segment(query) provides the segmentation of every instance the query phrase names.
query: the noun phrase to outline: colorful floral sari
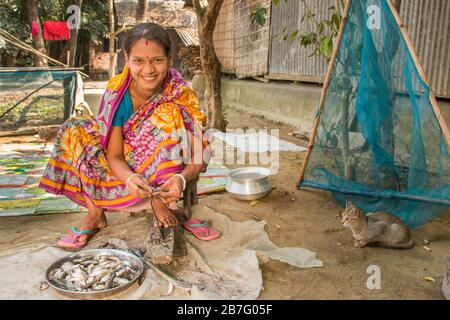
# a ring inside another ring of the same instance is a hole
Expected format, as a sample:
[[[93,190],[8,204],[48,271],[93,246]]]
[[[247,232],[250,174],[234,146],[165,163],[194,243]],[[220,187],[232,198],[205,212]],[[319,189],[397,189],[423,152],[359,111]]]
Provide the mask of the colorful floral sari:
[[[143,200],[129,195],[125,183],[115,178],[106,160],[106,152],[115,112],[124,94],[131,82],[131,75],[126,67],[123,73],[111,79],[104,94],[97,119],[69,119],[60,128],[51,157],[39,185],[42,188],[51,193],[65,195],[75,202],[86,207],[86,196],[95,206],[107,209],[125,208]],[[135,112],[122,128],[124,140],[124,157],[133,172],[144,175],[150,186],[156,187],[162,184],[173,175],[182,171],[184,165],[182,156],[183,152],[182,141],[188,141],[189,133],[201,139],[203,148],[209,151],[207,142],[203,136],[206,117],[199,107],[196,95],[175,69],[170,69],[161,90]]]

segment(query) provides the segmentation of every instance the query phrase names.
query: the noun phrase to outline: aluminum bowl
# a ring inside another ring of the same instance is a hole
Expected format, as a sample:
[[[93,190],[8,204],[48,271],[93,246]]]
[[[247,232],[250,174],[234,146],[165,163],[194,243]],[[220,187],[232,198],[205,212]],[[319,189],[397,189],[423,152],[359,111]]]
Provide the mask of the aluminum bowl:
[[[113,249],[91,249],[89,250],[84,250],[77,253],[66,256],[56,261],[49,266],[45,274],[45,279],[52,288],[63,295],[73,298],[80,299],[98,299],[107,297],[118,293],[124,291],[133,285],[142,275],[144,268],[143,263],[139,257],[125,251]],[[138,271],[135,277],[128,283],[124,285],[109,289],[92,292],[82,292],[69,290],[60,286],[48,278],[51,271],[62,266],[63,263],[77,259],[87,255],[96,255],[104,252],[115,256],[122,260],[128,260],[133,266],[138,268]]]
[[[271,190],[271,186],[268,180],[268,176],[270,175],[270,170],[262,167],[249,167],[245,168],[242,168],[231,170],[228,175],[229,179],[226,189],[232,197],[242,200],[254,200],[259,199],[267,195]]]

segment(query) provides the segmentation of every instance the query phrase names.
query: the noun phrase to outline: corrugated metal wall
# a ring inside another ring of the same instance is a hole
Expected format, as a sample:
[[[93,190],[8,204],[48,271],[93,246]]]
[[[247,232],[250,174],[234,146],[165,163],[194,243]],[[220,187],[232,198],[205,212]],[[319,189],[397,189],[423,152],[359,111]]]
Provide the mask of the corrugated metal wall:
[[[289,34],[299,29],[301,34],[314,29],[313,23],[300,22],[305,12],[304,4],[300,1],[281,1],[276,5],[272,5],[271,36],[271,46],[269,62],[269,72],[268,77],[272,79],[297,80],[315,82],[321,82],[327,70],[327,61],[322,57],[310,57],[313,52],[310,48],[301,47],[298,40],[290,43],[281,39],[284,27]],[[315,13],[318,20],[328,18],[329,7],[335,5],[335,0],[305,0],[311,11]]]
[[[235,68],[237,76],[240,78],[252,76],[262,76],[268,73],[270,23],[271,0],[235,0],[235,31],[234,35],[235,39]],[[267,12],[266,16],[267,20],[264,26],[260,26],[256,24],[251,24],[251,13],[260,5],[266,8]]]
[[[450,98],[450,0],[403,0],[401,6],[400,15],[412,41],[435,95]]]
[[[279,39],[285,26],[289,32],[299,29],[304,32],[313,27],[301,22],[305,9],[301,0],[279,1],[278,5],[271,5],[271,0],[225,0],[223,7],[218,19],[220,34],[215,34],[215,43],[219,43],[217,53],[225,71],[237,73],[239,77],[262,75],[272,79],[295,80],[313,82],[322,82],[327,69],[327,63],[323,57],[310,57],[312,50],[303,48],[297,43],[290,44]],[[402,0],[400,15],[408,31],[434,92],[437,96],[450,98],[450,0]],[[267,22],[264,28],[250,25],[250,13],[261,3],[268,8],[270,20],[270,29]],[[335,5],[335,0],[306,0],[307,4],[316,15],[317,19],[328,18],[328,7]],[[268,51],[267,44],[270,40],[270,47]]]
[[[234,0],[225,0],[222,6],[216,22],[216,26],[213,34],[215,50],[218,58],[222,65],[222,71],[231,73],[235,71],[235,50],[234,39],[235,19]]]

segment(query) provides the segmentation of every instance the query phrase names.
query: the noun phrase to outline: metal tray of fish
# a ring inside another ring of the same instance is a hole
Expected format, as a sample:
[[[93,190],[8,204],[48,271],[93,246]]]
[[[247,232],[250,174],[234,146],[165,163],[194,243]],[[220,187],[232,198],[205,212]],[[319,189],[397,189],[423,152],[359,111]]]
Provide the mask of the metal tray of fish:
[[[139,279],[143,272],[144,266],[139,257],[125,251],[113,249],[90,249],[66,256],[52,263],[46,271],[45,278],[48,284],[61,294],[74,298],[83,299],[96,299],[106,297],[123,291],[129,288]]]

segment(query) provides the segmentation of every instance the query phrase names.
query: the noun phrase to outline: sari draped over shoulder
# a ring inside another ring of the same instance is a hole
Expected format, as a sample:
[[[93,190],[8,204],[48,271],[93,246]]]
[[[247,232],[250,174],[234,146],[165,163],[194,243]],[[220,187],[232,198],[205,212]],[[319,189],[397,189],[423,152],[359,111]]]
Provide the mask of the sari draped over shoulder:
[[[97,119],[69,119],[61,126],[50,158],[40,183],[39,187],[51,193],[64,195],[80,205],[87,207],[86,196],[95,206],[107,209],[125,208],[141,201],[143,199],[131,196],[123,182],[114,177],[106,159],[106,152],[109,141],[114,115],[123,96],[131,82],[131,75],[126,67],[123,72],[110,80],[102,99]],[[160,91],[141,107],[127,120],[122,128],[124,145],[124,157],[133,172],[141,174],[146,178],[150,186],[156,187],[162,184],[173,175],[182,171],[184,166],[183,157],[187,147],[183,142],[189,141],[189,135],[200,139],[203,151],[209,154],[209,146],[203,134],[205,129],[206,117],[199,107],[197,96],[175,69],[170,69]]]

